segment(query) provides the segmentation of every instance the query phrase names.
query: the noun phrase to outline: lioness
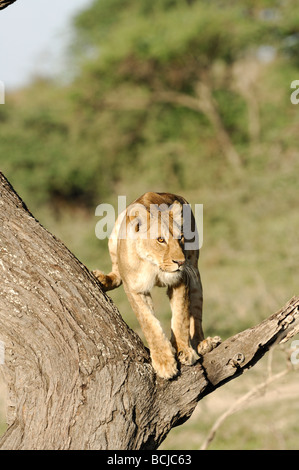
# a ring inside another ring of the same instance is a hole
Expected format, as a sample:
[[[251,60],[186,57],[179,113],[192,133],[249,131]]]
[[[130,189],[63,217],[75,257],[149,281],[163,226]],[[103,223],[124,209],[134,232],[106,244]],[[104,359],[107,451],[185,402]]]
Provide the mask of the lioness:
[[[106,275],[97,270],[93,271],[105,291],[111,290],[123,284],[128,299],[139,321],[150,350],[153,368],[161,378],[169,379],[177,375],[178,371],[176,357],[182,364],[193,365],[198,359],[199,355],[209,351],[221,341],[219,337],[204,339],[202,327],[202,287],[198,266],[199,248],[186,249],[188,242],[186,234],[183,208],[189,207],[191,230],[188,230],[188,238],[196,230],[195,221],[191,208],[183,197],[167,193],[158,193],[148,192],[129,205],[125,211],[119,216],[109,239],[109,250],[112,263],[112,272]],[[150,292],[154,286],[167,287],[172,313],[171,328],[172,332],[170,342],[166,337],[158,320],[155,316],[152,299]]]

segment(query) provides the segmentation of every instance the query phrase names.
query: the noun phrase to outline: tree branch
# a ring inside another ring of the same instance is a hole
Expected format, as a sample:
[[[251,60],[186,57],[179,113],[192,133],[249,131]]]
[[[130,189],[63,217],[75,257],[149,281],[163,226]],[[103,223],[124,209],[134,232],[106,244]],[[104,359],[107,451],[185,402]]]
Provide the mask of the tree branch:
[[[203,365],[210,382],[216,387],[240,374],[245,370],[251,367],[275,344],[287,341],[299,332],[299,296],[294,296],[282,309],[268,318],[258,325],[243,331],[226,340],[213,351],[204,357]]]
[[[299,297],[295,297],[277,313],[264,320],[261,324],[237,334],[227,340],[192,367],[182,366],[179,377],[169,381],[158,378],[151,365],[149,353],[138,336],[126,324],[110,299],[101,290],[100,284],[84,265],[56,238],[37,222],[2,174],[0,174],[0,339],[5,344],[5,364],[1,366],[8,388],[8,430],[0,440],[0,449],[156,449],[174,426],[180,425],[190,417],[199,400],[219,386],[239,375],[257,362],[274,343],[291,337],[298,331]]]
[[[210,87],[203,81],[198,81],[196,85],[196,97],[193,97],[186,94],[173,91],[161,91],[154,94],[154,100],[162,102],[167,102],[176,105],[182,106],[195,111],[203,113],[209,120],[215,131],[215,137],[219,143],[219,145],[227,160],[227,163],[240,175],[242,171],[242,164],[241,159],[231,140],[229,135],[223,123],[216,103],[212,95]]]

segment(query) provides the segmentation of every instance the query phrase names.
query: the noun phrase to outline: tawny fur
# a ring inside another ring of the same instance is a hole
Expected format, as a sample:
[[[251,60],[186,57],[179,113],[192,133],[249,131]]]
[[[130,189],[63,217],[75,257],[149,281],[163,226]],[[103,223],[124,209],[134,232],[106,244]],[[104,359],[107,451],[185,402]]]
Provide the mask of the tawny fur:
[[[178,375],[177,359],[183,364],[192,365],[198,360],[198,354],[202,354],[210,350],[220,342],[220,337],[204,339],[202,327],[202,288],[198,265],[199,249],[185,249],[186,242],[183,231],[182,206],[188,202],[182,197],[167,193],[154,193],[150,192],[143,195],[135,201],[119,216],[109,240],[109,250],[112,263],[112,271],[107,275],[95,269],[94,273],[101,283],[104,290],[111,290],[123,284],[128,299],[138,319],[150,350],[153,367],[160,377],[168,379]],[[155,316],[152,298],[150,293],[154,286],[166,287],[172,312],[171,329],[172,333],[170,342],[166,337],[159,321]],[[195,229],[195,220],[192,213],[191,223]],[[150,230],[154,226],[154,235]]]

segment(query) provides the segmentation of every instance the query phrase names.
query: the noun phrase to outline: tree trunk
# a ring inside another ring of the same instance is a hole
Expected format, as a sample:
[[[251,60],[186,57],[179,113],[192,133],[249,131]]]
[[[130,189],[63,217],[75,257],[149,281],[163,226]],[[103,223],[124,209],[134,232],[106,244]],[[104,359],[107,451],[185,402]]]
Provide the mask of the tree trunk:
[[[8,411],[8,429],[0,441],[0,449],[156,449],[174,426],[181,424],[189,418],[199,400],[227,381],[236,377],[262,357],[273,343],[292,336],[298,331],[299,297],[295,297],[279,312],[255,327],[242,332],[227,340],[192,367],[182,366],[179,377],[170,381],[158,378],[152,368],[148,351],[138,336],[126,324],[110,299],[102,291],[99,283],[84,265],[56,238],[40,225],[27,209],[3,175],[0,172],[0,339],[5,345],[5,362],[1,367],[9,390]]]

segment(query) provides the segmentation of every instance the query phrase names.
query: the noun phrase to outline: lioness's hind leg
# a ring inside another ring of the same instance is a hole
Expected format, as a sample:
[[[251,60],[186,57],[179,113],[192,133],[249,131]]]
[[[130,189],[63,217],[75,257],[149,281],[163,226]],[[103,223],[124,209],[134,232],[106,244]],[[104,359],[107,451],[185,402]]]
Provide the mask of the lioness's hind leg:
[[[221,339],[219,336],[211,337],[204,338],[204,335],[202,327],[202,302],[203,304],[202,287],[200,274],[196,266],[193,270],[194,276],[190,281],[190,329],[191,343],[193,347],[200,356],[210,351],[216,347],[221,343]]]
[[[205,353],[209,352],[215,348],[221,343],[221,338],[218,336],[214,336],[216,337],[208,337],[199,343],[197,350],[200,355],[204,355]]]
[[[204,335],[202,327],[202,305],[203,301],[202,294],[202,286],[199,272],[196,267],[193,271],[194,276],[190,280],[189,286],[190,294],[190,333],[191,343],[194,349],[198,352],[198,347],[200,342],[204,340]]]

